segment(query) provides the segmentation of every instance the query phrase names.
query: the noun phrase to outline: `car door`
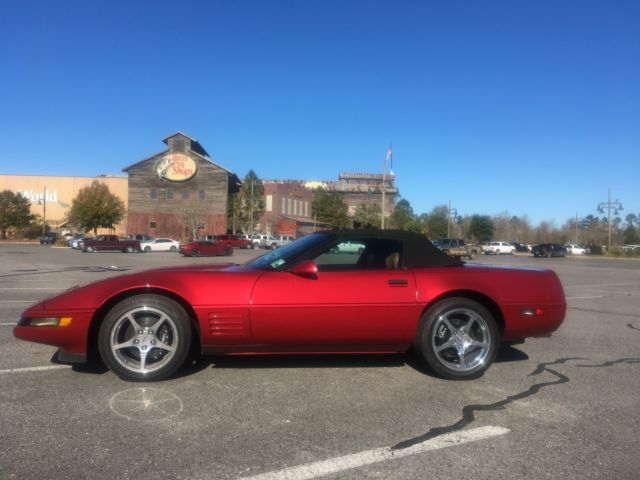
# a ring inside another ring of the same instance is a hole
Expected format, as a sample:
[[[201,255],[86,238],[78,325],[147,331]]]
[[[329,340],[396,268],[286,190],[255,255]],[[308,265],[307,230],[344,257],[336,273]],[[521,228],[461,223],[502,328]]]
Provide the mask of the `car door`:
[[[388,268],[382,261],[378,264],[367,264],[368,247],[357,253],[348,253],[334,246],[332,252],[327,252],[317,257],[318,271],[316,278],[305,278],[289,271],[270,271],[261,276],[254,287],[251,306],[252,343],[283,351],[396,351],[406,349],[412,342],[419,313],[417,308],[415,278],[410,270],[402,268]],[[402,259],[403,252],[399,251],[398,256]]]

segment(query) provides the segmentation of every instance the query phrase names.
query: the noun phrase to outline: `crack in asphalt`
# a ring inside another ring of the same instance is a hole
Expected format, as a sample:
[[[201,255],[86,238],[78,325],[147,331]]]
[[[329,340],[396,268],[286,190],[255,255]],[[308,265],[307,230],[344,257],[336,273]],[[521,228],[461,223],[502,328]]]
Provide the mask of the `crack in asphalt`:
[[[640,318],[640,316],[636,314],[618,313],[598,310],[596,309],[592,309],[573,307],[568,307],[568,310],[574,310],[591,313],[596,313],[609,315],[614,316],[626,317],[635,318]]]
[[[82,272],[97,273],[109,271],[126,271],[133,267],[130,266],[81,266],[77,267],[72,267],[56,270],[40,270],[36,269],[20,270],[14,270],[13,273],[0,275],[0,278],[11,277],[35,275],[56,273],[73,272]]]
[[[561,385],[570,381],[569,377],[553,369],[548,366],[563,364],[569,361],[578,360],[589,361],[589,358],[575,357],[567,357],[550,362],[540,363],[528,376],[536,376],[545,372],[550,373],[557,378],[551,381],[538,383],[531,386],[526,390],[506,397],[502,400],[489,404],[466,405],[462,410],[462,418],[451,425],[432,428],[424,434],[398,443],[391,447],[392,450],[397,450],[404,449],[447,433],[463,429],[475,421],[475,412],[495,411],[504,409],[515,401],[524,399],[534,395],[544,388],[555,385]],[[640,363],[640,358],[623,358],[595,365],[580,364],[575,366],[596,368],[608,367],[622,363],[627,364]]]

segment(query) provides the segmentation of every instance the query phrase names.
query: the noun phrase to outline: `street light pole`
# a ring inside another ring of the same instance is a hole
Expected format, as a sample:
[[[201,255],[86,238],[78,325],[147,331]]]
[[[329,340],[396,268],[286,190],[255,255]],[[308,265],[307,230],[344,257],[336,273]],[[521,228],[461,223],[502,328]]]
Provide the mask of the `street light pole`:
[[[583,221],[585,219],[580,219],[578,216],[578,212],[576,212],[575,223],[575,238],[574,242],[577,246],[578,242],[578,223],[579,221]],[[585,245],[587,243],[586,240],[584,241]]]
[[[599,202],[597,209],[598,213],[604,213],[603,207],[607,210],[608,232],[608,252],[612,251],[611,250],[611,233],[612,225],[611,210],[614,209],[614,215],[617,215],[619,211],[623,210],[623,206],[617,199],[614,201],[611,200],[611,190],[609,187],[608,192],[608,202]]]

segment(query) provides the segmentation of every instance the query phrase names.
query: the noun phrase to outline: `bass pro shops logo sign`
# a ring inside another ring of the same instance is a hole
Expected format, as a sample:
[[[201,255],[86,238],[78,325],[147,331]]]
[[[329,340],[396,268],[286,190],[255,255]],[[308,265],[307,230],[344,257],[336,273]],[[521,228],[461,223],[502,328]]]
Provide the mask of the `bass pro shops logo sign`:
[[[184,154],[174,154],[176,153],[166,155],[158,160],[154,167],[155,172],[161,180],[167,180],[177,182],[182,182],[191,179],[196,173],[196,163],[188,156]]]

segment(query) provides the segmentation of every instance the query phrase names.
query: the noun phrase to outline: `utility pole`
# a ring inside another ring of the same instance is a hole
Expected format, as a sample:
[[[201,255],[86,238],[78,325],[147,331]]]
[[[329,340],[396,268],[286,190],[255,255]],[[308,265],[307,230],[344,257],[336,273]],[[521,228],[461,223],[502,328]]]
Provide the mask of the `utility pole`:
[[[254,193],[254,182],[252,178],[251,185],[250,208],[250,234],[252,235],[254,234],[253,227],[253,207],[254,199],[253,201]]]
[[[45,235],[46,231],[46,210],[47,196],[47,192],[46,185],[44,186],[43,203],[43,227],[42,232],[43,236]]]
[[[447,213],[448,223],[447,237],[450,237],[452,215],[456,215],[457,217],[458,212],[456,208],[452,208],[451,206],[451,202],[449,199],[448,205],[448,209]]]
[[[614,201],[611,200],[611,190],[609,187],[608,192],[608,198],[607,202],[601,202],[598,204],[597,211],[600,213],[604,213],[605,208],[607,210],[608,228],[608,252],[612,251],[611,250],[611,233],[612,225],[611,210],[614,209],[614,215],[618,215],[619,211],[623,211],[623,206],[617,199]]]

